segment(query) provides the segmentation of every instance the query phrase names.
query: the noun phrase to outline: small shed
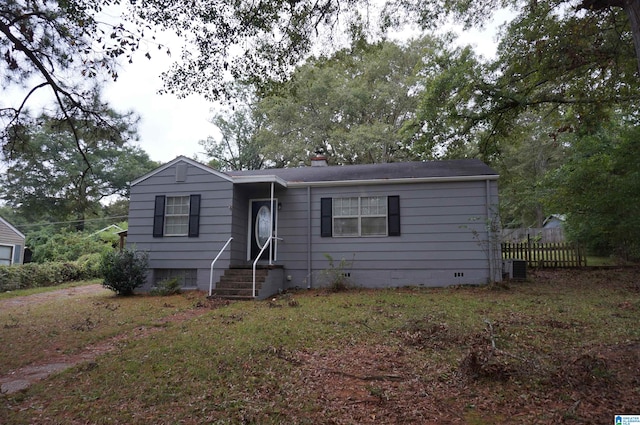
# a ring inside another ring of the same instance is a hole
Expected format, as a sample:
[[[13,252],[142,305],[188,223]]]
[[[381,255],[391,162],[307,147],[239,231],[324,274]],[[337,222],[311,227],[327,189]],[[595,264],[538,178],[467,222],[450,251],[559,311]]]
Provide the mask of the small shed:
[[[0,265],[7,265],[22,264],[24,257],[25,235],[20,232],[19,230],[6,220],[0,216]]]
[[[562,228],[564,225],[566,221],[566,216],[561,214],[554,214],[550,215],[545,219],[543,224],[543,228],[547,229],[558,228]]]

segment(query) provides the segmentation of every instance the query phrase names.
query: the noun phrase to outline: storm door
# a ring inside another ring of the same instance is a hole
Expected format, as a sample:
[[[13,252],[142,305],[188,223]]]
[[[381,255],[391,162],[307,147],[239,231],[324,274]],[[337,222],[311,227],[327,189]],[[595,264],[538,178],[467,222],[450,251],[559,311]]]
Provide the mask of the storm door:
[[[269,199],[264,200],[252,200],[250,210],[250,220],[248,232],[249,236],[250,257],[249,260],[253,261],[267,242],[270,236],[275,235],[276,230],[277,206],[278,204],[276,198],[273,202]],[[265,260],[269,261],[271,250],[271,257],[275,262],[277,243],[274,239],[269,247],[264,251],[261,257],[261,261]]]

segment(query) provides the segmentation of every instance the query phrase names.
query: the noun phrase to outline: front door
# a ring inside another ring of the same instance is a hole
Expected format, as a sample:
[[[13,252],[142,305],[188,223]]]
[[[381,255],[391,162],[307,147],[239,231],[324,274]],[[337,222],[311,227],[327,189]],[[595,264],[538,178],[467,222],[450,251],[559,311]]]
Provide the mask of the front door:
[[[275,235],[276,227],[276,222],[277,200],[273,199],[273,212],[272,209],[272,203],[270,199],[265,200],[251,200],[251,212],[248,232],[249,236],[249,241],[250,253],[249,260],[254,262],[260,251],[266,244],[270,236]],[[271,250],[272,259],[275,260],[277,243],[274,239],[269,247],[264,251],[260,260],[269,260]]]

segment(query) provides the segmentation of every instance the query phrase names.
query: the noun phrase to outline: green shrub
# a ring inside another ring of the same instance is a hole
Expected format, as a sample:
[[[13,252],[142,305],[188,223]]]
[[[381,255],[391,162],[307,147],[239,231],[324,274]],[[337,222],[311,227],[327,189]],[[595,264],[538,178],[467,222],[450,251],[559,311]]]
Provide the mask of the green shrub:
[[[177,294],[181,292],[182,283],[181,278],[176,276],[170,279],[166,279],[158,283],[156,288],[154,288],[151,292],[152,295],[167,296]]]
[[[112,251],[103,255],[100,267],[100,272],[104,279],[103,286],[108,289],[112,290],[119,295],[132,295],[135,289],[141,286],[145,283],[148,264],[148,255],[144,252],[127,249],[120,252]]]
[[[95,273],[91,274],[84,272],[82,263],[76,262],[49,262],[41,264],[31,263],[21,265],[5,266],[0,266],[0,292],[37,287],[54,286],[66,282],[94,278],[99,276]]]
[[[329,267],[321,272],[328,282],[328,289],[333,292],[339,292],[351,288],[350,273],[345,270],[352,268],[353,263],[353,258],[350,262],[343,258],[336,264],[332,256],[325,253],[324,255],[327,259],[329,263]]]
[[[87,254],[80,257],[77,262],[80,267],[83,280],[84,279],[91,279],[95,278],[102,277],[100,270],[103,255],[99,253],[90,253],[92,254]]]
[[[32,261],[37,263],[75,261],[88,254],[95,253],[102,254],[112,250],[115,242],[101,239],[99,235],[93,236],[88,232],[77,232],[63,231],[55,234],[53,229],[46,228],[39,231],[30,233],[27,237],[26,245],[33,251]]]

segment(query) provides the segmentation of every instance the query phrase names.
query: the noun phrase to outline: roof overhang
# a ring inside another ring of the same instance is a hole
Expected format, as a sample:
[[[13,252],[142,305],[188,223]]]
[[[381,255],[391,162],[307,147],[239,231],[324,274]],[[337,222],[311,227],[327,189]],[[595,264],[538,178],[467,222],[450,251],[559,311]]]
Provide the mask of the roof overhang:
[[[4,223],[5,225],[17,235],[21,238],[24,239],[27,237],[10,223],[1,217],[0,218],[0,222]]]
[[[232,180],[234,184],[245,184],[268,183],[274,183],[279,185],[282,187],[286,188],[292,183],[289,183],[283,179],[275,175],[248,175],[244,176],[233,176]]]

